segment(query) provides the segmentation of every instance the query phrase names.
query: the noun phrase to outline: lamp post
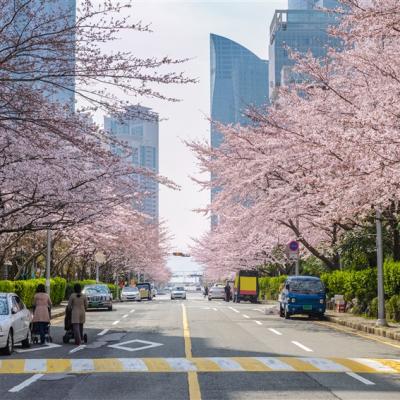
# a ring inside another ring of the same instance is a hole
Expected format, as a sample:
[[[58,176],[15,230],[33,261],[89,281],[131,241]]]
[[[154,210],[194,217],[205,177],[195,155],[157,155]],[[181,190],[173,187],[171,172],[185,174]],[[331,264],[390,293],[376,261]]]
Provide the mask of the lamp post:
[[[106,259],[104,253],[100,252],[102,251],[97,251],[95,255],[96,269],[96,283],[99,283],[100,279],[99,278],[99,264],[101,264],[105,263]]]
[[[376,238],[377,258],[377,262],[378,296],[378,318],[376,324],[378,326],[387,326],[387,323],[385,315],[385,309],[384,286],[383,256],[382,231],[382,212],[377,209],[375,218],[376,222]]]
[[[46,293],[50,296],[50,277],[51,257],[51,230],[49,229],[47,229],[47,247],[46,266],[46,281],[45,285],[46,289]]]

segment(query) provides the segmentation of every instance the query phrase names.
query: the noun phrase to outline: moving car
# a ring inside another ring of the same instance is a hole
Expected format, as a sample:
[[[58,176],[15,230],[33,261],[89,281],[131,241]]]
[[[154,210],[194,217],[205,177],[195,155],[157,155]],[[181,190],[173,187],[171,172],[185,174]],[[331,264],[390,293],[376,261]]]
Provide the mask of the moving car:
[[[178,298],[182,299],[186,299],[186,292],[184,287],[176,287],[171,290],[171,300],[178,299]]]
[[[0,293],[0,348],[4,354],[11,355],[14,348],[14,344],[21,343],[23,347],[29,347],[31,342],[31,331],[32,317],[30,312],[25,305],[17,295],[13,293]]]
[[[82,292],[87,296],[88,302],[88,309],[94,309],[105,308],[112,312],[113,305],[112,302],[113,298],[110,290],[107,285],[103,284],[94,284],[92,285],[86,285]]]
[[[126,301],[141,301],[141,296],[138,288],[136,287],[135,287],[125,286],[127,287],[123,287],[121,293],[121,302]]]
[[[138,283],[137,286],[137,287],[139,290],[141,298],[142,299],[152,300],[153,297],[152,292],[151,284],[146,282],[142,283]]]
[[[210,301],[213,299],[225,299],[225,286],[222,284],[216,284],[210,288],[208,292],[208,300]]]
[[[285,282],[279,297],[280,311],[280,316],[288,319],[291,315],[298,314],[304,314],[310,316],[315,316],[322,319],[326,309],[326,293],[325,288],[322,282],[318,277],[308,276],[290,276]]]
[[[253,270],[240,270],[236,275],[234,283],[233,297],[233,301],[238,303],[242,300],[246,301],[250,301],[252,303],[257,303],[259,294],[259,281],[258,272]]]

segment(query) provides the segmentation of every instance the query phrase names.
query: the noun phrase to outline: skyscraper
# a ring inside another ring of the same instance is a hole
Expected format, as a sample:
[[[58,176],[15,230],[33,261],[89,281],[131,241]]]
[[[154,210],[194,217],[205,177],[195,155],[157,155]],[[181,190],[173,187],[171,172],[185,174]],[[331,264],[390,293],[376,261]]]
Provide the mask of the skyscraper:
[[[338,17],[331,13],[327,13],[319,10],[320,7],[333,8],[340,4],[335,0],[293,0],[289,2],[289,10],[276,10],[273,20],[270,26],[269,63],[269,94],[271,101],[274,97],[275,93],[275,89],[293,78],[291,72],[291,68],[294,63],[289,56],[289,49],[304,54],[311,50],[312,54],[317,58],[325,56],[329,46],[335,47],[339,46],[339,41],[329,36],[327,31],[329,27],[338,23]]]
[[[211,78],[210,83],[211,117],[212,121],[219,122],[226,124],[232,124],[239,123],[243,125],[250,123],[250,122],[243,113],[251,106],[260,107],[268,102],[268,61],[261,59],[249,50],[237,43],[227,38],[213,34],[210,34],[210,72]],[[213,124],[211,124],[211,143],[212,147],[218,147],[221,143],[222,137]],[[215,188],[211,192],[211,202],[219,189]],[[213,217],[212,226],[216,222]]]
[[[112,116],[104,118],[104,127],[107,132],[121,142],[123,142],[130,147],[129,162],[134,166],[139,166],[150,170],[156,173],[159,173],[159,131],[158,114],[154,113],[149,108],[138,106],[131,106],[126,108],[126,113],[122,117]],[[157,182],[148,177],[138,175],[136,178],[140,191],[146,194],[141,204],[134,205],[138,210],[150,216],[157,221],[159,217],[159,186]],[[123,153],[122,149],[117,146],[113,146],[112,150],[115,154],[122,155]]]

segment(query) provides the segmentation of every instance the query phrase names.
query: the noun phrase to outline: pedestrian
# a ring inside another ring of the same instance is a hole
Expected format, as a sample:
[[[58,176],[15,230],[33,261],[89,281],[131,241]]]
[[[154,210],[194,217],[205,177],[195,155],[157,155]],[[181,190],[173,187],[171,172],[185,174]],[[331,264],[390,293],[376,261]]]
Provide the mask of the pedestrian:
[[[204,297],[205,299],[208,295],[209,290],[207,284],[204,288]]]
[[[87,297],[81,293],[82,289],[80,284],[76,283],[74,286],[74,293],[72,293],[69,299],[68,306],[71,312],[71,322],[73,329],[74,336],[76,345],[81,345],[83,338],[83,326],[85,322],[85,316],[88,305]]]
[[[37,287],[33,302],[33,321],[35,331],[39,333],[40,337],[40,343],[45,345],[46,330],[50,322],[50,312],[52,304],[49,295],[46,293],[44,284],[39,284]]]
[[[225,301],[229,302],[231,297],[231,288],[228,282],[227,281],[225,288],[224,287],[225,293]]]

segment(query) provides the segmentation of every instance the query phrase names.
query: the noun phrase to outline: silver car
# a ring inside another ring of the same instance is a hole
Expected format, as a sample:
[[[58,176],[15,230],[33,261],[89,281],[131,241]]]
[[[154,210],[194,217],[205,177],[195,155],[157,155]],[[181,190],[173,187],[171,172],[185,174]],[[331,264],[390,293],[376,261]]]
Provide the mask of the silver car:
[[[184,287],[176,287],[172,289],[171,294],[171,300],[180,298],[181,299],[186,299],[186,292]]]
[[[224,285],[220,284],[216,284],[209,289],[208,296],[208,300],[217,299],[225,299],[225,289]]]
[[[13,293],[0,293],[0,348],[4,354],[9,355],[13,352],[14,346],[17,343],[21,343],[23,347],[29,347],[31,342],[31,329],[32,317],[31,313],[17,295]]]
[[[136,287],[123,287],[121,293],[121,302],[126,301],[141,301],[141,296],[138,288]]]

